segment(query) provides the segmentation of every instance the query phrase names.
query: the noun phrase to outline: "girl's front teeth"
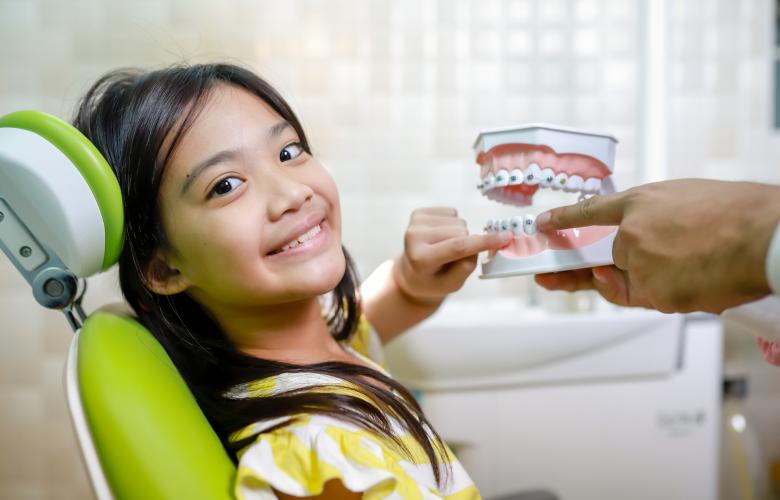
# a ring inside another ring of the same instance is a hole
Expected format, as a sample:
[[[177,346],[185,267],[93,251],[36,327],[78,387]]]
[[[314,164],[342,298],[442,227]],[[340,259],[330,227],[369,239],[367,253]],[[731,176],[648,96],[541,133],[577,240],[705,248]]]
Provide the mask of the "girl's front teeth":
[[[294,240],[283,246],[280,251],[283,252],[291,249],[296,247],[301,244],[311,239],[318,234],[322,230],[319,224],[308,231]]]

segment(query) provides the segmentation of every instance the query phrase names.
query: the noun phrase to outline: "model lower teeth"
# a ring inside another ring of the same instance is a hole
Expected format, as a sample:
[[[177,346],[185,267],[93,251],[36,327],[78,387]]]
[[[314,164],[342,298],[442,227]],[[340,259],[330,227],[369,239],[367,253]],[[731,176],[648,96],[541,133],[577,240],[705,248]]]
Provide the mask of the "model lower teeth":
[[[322,230],[319,224],[296,239],[285,245],[279,250],[282,252],[295,248],[299,245],[311,239],[318,234]]]
[[[485,232],[498,232],[511,230],[515,236],[521,236],[525,235],[530,236],[536,234],[537,230],[535,216],[531,214],[527,214],[523,216],[517,216],[505,219],[492,219],[487,221],[485,228]]]

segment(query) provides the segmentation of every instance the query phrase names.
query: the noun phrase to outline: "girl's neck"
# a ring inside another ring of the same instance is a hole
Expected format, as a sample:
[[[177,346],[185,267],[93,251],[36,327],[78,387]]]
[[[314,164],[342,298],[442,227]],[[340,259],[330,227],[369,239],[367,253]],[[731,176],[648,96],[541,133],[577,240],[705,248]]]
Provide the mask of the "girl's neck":
[[[298,364],[308,364],[343,359],[345,352],[331,334],[323,316],[320,303],[317,296],[303,301],[250,309],[212,308],[212,312],[227,335],[240,351],[255,357]]]

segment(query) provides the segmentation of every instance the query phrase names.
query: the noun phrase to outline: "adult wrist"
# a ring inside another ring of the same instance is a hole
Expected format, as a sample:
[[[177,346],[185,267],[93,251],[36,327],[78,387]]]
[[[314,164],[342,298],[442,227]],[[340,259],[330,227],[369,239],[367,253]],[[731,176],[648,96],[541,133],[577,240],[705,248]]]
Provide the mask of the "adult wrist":
[[[743,263],[735,266],[732,270],[738,283],[737,288],[747,294],[753,296],[762,296],[780,291],[780,258],[780,244],[777,227],[780,223],[780,186],[758,183],[746,182],[737,185],[742,193],[743,202],[738,208],[744,216],[740,239],[739,251],[734,257]]]
[[[778,223],[771,239],[767,253],[765,265],[766,278],[772,292],[776,295],[780,296],[780,223]]]

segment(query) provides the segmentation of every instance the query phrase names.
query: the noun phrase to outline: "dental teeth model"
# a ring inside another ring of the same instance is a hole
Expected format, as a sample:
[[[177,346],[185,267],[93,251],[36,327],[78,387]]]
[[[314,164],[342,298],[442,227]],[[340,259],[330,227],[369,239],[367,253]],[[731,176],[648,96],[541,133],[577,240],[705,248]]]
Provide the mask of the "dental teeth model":
[[[484,196],[495,201],[516,206],[530,206],[535,193],[540,189],[579,193],[581,198],[593,195],[615,192],[611,177],[617,141],[614,137],[571,128],[540,124],[531,124],[522,126],[485,130],[480,133],[474,145],[481,181],[477,186]],[[491,278],[552,272],[612,264],[612,245],[616,232],[616,226],[594,226],[541,233],[537,232],[535,216],[530,214],[488,221],[484,229],[488,232],[511,230],[514,234],[513,242],[496,252],[491,252],[482,264],[482,278]]]

